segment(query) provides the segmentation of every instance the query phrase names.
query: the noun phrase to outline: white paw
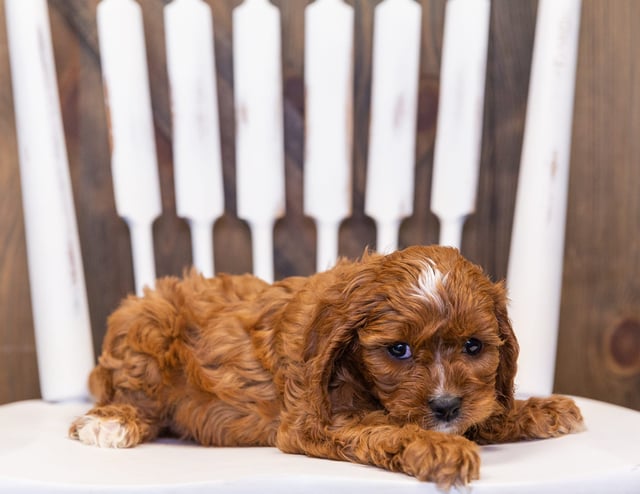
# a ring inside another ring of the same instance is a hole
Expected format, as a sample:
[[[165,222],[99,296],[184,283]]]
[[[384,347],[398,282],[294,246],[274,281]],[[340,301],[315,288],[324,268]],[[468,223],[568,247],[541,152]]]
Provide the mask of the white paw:
[[[114,419],[107,419],[89,415],[85,415],[75,421],[76,429],[75,434],[78,440],[87,445],[93,445],[106,448],[124,448],[129,446],[128,431],[125,425]]]

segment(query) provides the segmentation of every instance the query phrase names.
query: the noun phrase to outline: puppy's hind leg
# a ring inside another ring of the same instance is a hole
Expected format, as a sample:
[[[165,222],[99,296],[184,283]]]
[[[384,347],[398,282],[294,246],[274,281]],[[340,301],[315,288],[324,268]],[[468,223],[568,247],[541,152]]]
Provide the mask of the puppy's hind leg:
[[[128,448],[157,437],[160,428],[158,423],[144,416],[140,409],[128,404],[119,403],[99,406],[95,407],[84,415],[74,420],[69,430],[69,436],[80,441],[85,444],[111,448]]]

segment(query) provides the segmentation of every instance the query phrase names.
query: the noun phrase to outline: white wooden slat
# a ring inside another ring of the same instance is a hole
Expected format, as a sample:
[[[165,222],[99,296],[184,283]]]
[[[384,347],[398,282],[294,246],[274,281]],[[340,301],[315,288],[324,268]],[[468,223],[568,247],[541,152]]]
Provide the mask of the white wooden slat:
[[[41,395],[45,400],[58,401],[81,398],[88,395],[86,377],[94,364],[94,358],[86,290],[60,109],[47,6],[45,0],[5,0],[5,7],[15,109],[31,294]]]
[[[440,80],[440,88],[437,130],[434,153],[434,164],[431,199],[431,209],[440,221],[440,244],[460,248],[464,221],[475,209],[478,175],[480,161],[490,10],[490,0],[448,0],[446,5]]]
[[[402,219],[412,214],[414,193],[415,137],[416,129],[421,13],[421,6],[414,0],[385,0],[376,7],[374,17],[371,113],[365,207],[365,212],[377,222],[377,251],[388,251],[397,249],[399,225]]]
[[[353,49],[353,8],[340,0],[318,0],[306,7],[305,16],[305,117],[304,213],[313,218],[317,226],[317,271],[322,271],[334,265],[338,254],[338,235],[340,223],[350,215],[352,203],[351,186],[353,88],[352,83]]]
[[[518,391],[525,394],[550,394],[553,386],[561,293],[570,151],[581,4],[580,0],[539,0],[538,11],[521,162],[508,271],[508,285],[511,300],[510,315],[520,343],[520,354],[516,381]]]
[[[252,231],[253,269],[256,275],[268,281],[273,281],[273,225],[285,212],[283,115],[280,28],[280,15],[278,9],[266,0],[247,0],[233,11],[233,36],[234,84],[236,123],[236,159],[238,216],[248,222]]]
[[[224,214],[224,199],[220,145],[220,138],[213,41],[213,26],[210,6],[201,0],[175,0],[166,6],[164,12],[168,70],[172,110],[174,172],[177,215],[187,219],[190,224],[194,266],[206,276],[213,276],[214,272],[212,230],[214,221]]]
[[[134,0],[101,0],[97,10],[97,18],[100,52],[106,102],[110,119],[111,145],[111,163],[117,212],[128,224],[131,236],[136,293],[141,294],[145,285],[153,286],[155,282],[155,264],[153,248],[152,223],[161,213],[161,204],[146,55],[141,9]]]

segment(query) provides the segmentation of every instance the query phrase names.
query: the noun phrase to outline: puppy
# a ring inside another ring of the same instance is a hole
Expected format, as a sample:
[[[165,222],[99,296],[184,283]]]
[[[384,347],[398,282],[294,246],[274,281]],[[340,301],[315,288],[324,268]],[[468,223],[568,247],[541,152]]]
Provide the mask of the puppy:
[[[90,389],[98,401],[94,408],[71,424],[70,436],[85,443],[106,447],[131,447],[167,432],[209,446],[276,446],[284,452],[363,463],[405,473],[445,487],[478,479],[480,461],[477,444],[553,437],[581,429],[581,413],[571,399],[556,396],[518,401],[513,398],[518,346],[507,315],[505,288],[491,282],[479,267],[464,259],[454,248],[411,247],[385,256],[367,253],[357,262],[341,261],[331,270],[308,277],[291,277],[270,285],[250,275],[236,276],[222,275],[208,280],[192,271],[182,280],[170,277],[161,280],[141,298],[129,296],[109,319],[102,356],[90,377]]]

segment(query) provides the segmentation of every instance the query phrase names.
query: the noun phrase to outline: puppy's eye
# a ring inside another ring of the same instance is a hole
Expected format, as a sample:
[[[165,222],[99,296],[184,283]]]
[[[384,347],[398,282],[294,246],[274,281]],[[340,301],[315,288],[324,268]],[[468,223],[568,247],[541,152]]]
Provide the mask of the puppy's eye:
[[[469,355],[473,356],[477,355],[482,351],[483,345],[481,341],[476,338],[469,338],[465,343],[463,348],[463,352]]]
[[[398,342],[391,345],[387,347],[387,352],[393,357],[400,360],[408,359],[412,356],[412,352],[410,346],[406,343],[402,342]]]

